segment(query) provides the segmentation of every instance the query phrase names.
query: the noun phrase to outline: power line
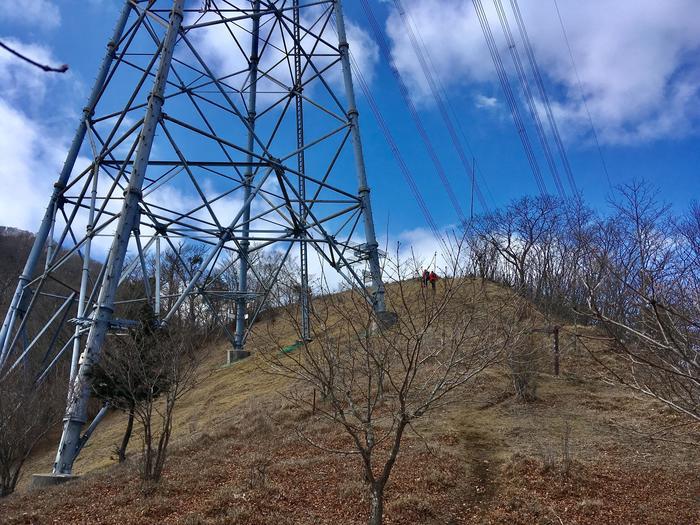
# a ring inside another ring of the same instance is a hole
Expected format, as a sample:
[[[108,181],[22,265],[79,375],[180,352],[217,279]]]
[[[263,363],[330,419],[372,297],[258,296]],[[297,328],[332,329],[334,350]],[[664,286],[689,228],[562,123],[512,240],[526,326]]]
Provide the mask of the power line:
[[[475,155],[465,132],[461,124],[456,111],[450,99],[446,97],[446,91],[438,76],[438,84],[441,91],[445,97],[447,104],[456,125],[457,129],[462,137],[472,157],[472,170],[473,176],[472,178],[475,185],[475,191],[479,194],[483,195],[481,188],[485,190],[487,196],[493,206],[497,208],[495,200],[491,192],[486,176],[479,179],[479,175],[476,170]],[[489,211],[488,205],[483,204],[483,197],[480,197],[480,201],[484,207],[484,211]],[[482,181],[478,185],[477,183],[478,179]]]
[[[407,18],[407,14],[402,5],[400,0],[393,0],[406,30],[425,77],[438,108],[454,147],[466,172],[472,180],[472,187],[476,188],[477,194],[483,209],[487,208],[484,198],[479,189],[475,186],[473,167],[470,163],[461,145],[451,118],[447,109],[445,100],[447,99],[446,93],[433,73],[428,63],[430,61],[432,63],[427,49],[418,40],[411,21]]]
[[[507,16],[503,7],[501,0],[493,0],[510,52],[524,96],[547,162],[558,192],[560,197],[564,198],[565,194],[563,186],[561,182],[556,164],[536,106],[525,70],[508,22]]]
[[[575,73],[580,92],[581,97],[591,128],[602,165],[607,181],[609,187],[612,187],[612,185],[610,177],[594,123],[587,102],[578,70],[576,64],[561,12],[560,12],[557,0],[553,0],[557,15],[559,20],[563,35],[568,51],[573,69]]]
[[[499,79],[507,103],[517,131],[521,140],[527,159],[529,163],[539,190],[543,196],[548,195],[538,163],[527,134],[521,115],[499,52],[484,10],[481,0],[472,0],[481,27]]]
[[[479,180],[479,176],[476,170],[475,157],[476,157],[470,141],[467,136],[462,126],[456,110],[451,99],[448,95],[431,55],[428,47],[422,37],[420,31],[416,31],[417,36],[425,53],[428,63],[436,81],[440,94],[445,101],[457,130],[462,138],[472,158],[472,170],[474,183]],[[483,187],[492,205],[496,208],[496,203],[486,178],[482,178],[480,183],[475,188],[476,192],[483,194],[481,188]],[[409,10],[405,11],[407,16],[414,28],[418,27]],[[488,205],[485,205],[485,211],[488,211]],[[480,200],[483,206],[483,195]]]
[[[577,188],[566,150],[563,143],[551,106],[544,84],[539,66],[536,60],[532,45],[519,7],[518,0],[510,0],[511,5],[527,55],[536,83],[540,97],[544,103],[545,109],[552,134],[555,140],[562,164],[566,173],[570,188],[575,195],[577,192]]]
[[[435,237],[445,246],[445,242],[435,221],[421,193],[413,175],[398,147],[396,142],[388,126],[368,84],[352,53],[350,53],[350,59],[354,77],[360,86],[376,121],[411,191],[415,200],[419,207],[430,229]]]
[[[353,56],[351,54],[351,59],[355,78],[356,78],[372,112],[407,183],[429,227],[436,238],[441,239],[441,235],[432,215],[422,196],[413,176],[399,149],[393,136],[364,77]]]
[[[411,98],[407,87],[396,67],[391,59],[391,55],[388,44],[381,29],[378,24],[367,1],[363,0],[361,2],[366,16],[386,62],[388,65],[398,85],[402,98],[417,129],[420,137],[424,144],[431,160],[454,208],[460,221],[464,223],[465,219],[461,206],[447,177],[444,169],[434,148],[427,132]]]

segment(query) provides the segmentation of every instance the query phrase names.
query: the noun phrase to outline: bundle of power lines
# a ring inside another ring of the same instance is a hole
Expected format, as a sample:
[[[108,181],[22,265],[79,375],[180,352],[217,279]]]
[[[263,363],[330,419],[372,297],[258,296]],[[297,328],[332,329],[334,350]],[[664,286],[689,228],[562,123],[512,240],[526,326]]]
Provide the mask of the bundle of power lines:
[[[483,212],[489,209],[480,186],[487,188],[484,181],[478,183],[474,167],[476,158],[461,126],[453,105],[440,79],[429,51],[418,30],[418,26],[403,6],[401,0],[392,0],[426,81],[427,85],[472,189],[472,216],[474,198],[478,200]],[[466,222],[465,214],[423,120],[416,108],[409,89],[393,61],[390,46],[368,0],[361,0],[361,5],[383,59],[388,66],[397,84],[403,102],[433,165],[450,203],[461,223]],[[543,196],[549,193],[516,96],[513,89],[481,0],[472,0],[505,99],[539,191]],[[557,192],[564,199],[566,192],[549,138],[539,113],[536,99],[501,0],[493,0],[528,112],[537,135]],[[512,12],[535,86],[536,93],[545,112],[548,127],[571,193],[576,195],[577,189],[569,160],[544,83],[542,73],[535,57],[532,44],[517,0],[509,0]],[[384,137],[429,227],[436,237],[441,238],[440,230],[423,198],[416,180],[403,156],[371,90],[357,64],[353,61],[354,74]],[[607,171],[598,139],[579,79],[582,101],[587,110],[591,127],[606,175]],[[557,12],[574,70],[576,71],[574,59],[561,15],[555,2]],[[462,141],[467,145],[470,155],[465,152]]]

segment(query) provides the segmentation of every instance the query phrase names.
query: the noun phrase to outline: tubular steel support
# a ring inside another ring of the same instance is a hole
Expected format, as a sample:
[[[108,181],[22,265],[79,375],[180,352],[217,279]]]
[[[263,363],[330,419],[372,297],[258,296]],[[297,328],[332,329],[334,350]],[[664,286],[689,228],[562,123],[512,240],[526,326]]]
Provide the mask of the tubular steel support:
[[[348,107],[347,112],[351,126],[357,179],[358,183],[358,194],[361,201],[364,223],[366,243],[366,249],[368,253],[370,270],[374,291],[374,310],[378,313],[386,312],[385,297],[385,291],[379,259],[378,244],[376,237],[370,198],[370,191],[367,180],[365,163],[359,125],[359,113],[357,109],[353,84],[347,37],[341,0],[336,0],[336,20],[343,77]]]
[[[244,198],[247,203],[244,207],[242,237],[239,246],[239,259],[238,290],[239,294],[236,311],[236,327],[233,354],[229,353],[228,362],[246,356],[243,350],[244,344],[244,337],[246,329],[248,280],[250,236],[250,197],[254,174],[252,165],[247,167],[244,176]],[[249,152],[246,162],[253,163],[252,153],[255,147],[255,129],[257,98],[260,20],[259,16],[260,8],[260,0],[253,1],[251,41],[251,53],[249,59],[249,80],[248,113],[247,117],[248,123],[248,135],[247,148]]]
[[[86,134],[88,122],[93,113],[100,96],[115,56],[117,47],[124,31],[131,8],[131,0],[126,0],[124,4],[100,67],[87,104],[83,111],[81,118],[59,177],[54,185],[54,189],[24,268],[13,296],[0,332],[0,370],[6,360],[10,350],[9,344],[14,323],[24,315],[28,296],[24,293],[27,285],[31,280],[48,238],[54,220],[55,210],[74,166]]]
[[[81,437],[78,447],[78,451],[79,453],[87,443],[94,431],[102,420],[107,414],[109,409],[109,404],[104,404],[100,410]]]
[[[161,239],[159,235],[156,239],[155,278],[154,289],[154,313],[157,319],[161,319]]]
[[[306,183],[304,177],[306,172],[304,148],[305,144],[304,131],[303,98],[303,79],[301,34],[299,0],[293,0],[293,7],[295,51],[294,55],[295,77],[295,99],[297,130],[298,167],[299,217],[301,225],[299,233],[299,250],[301,279],[299,297],[301,316],[301,339],[307,341],[311,339],[310,322],[310,297],[308,269],[308,247],[306,241],[306,219],[305,215],[306,195]]]
[[[148,102],[146,113],[138,142],[138,147],[132,172],[124,196],[124,200],[101,286],[98,301],[98,307],[91,322],[85,349],[80,359],[80,366],[76,377],[70,388],[68,404],[64,421],[64,427],[53,470],[53,474],[70,474],[81,443],[81,430],[86,421],[87,403],[90,396],[90,375],[93,365],[99,361],[102,347],[112,317],[117,288],[128,246],[131,233],[137,225],[143,184],[154,137],[162,112],[165,88],[175,44],[182,23],[184,0],[174,0],[167,31],[162,45],[160,62]]]
[[[85,316],[87,292],[89,281],[90,262],[93,226],[97,194],[97,188],[99,172],[97,165],[93,171],[93,176],[90,207],[88,222],[86,229],[86,235],[87,239],[84,249],[80,288],[77,311],[77,319],[81,320]],[[69,385],[73,382],[77,373],[82,340],[81,335],[81,328],[78,323],[75,328],[69,380]]]

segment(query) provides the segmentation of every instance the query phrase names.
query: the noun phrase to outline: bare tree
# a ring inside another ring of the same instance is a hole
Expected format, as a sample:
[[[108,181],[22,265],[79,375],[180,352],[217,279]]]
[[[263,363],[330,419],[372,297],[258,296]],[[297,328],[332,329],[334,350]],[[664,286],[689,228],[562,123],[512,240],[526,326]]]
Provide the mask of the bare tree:
[[[36,445],[59,420],[62,413],[63,397],[54,381],[35,384],[33,375],[25,368],[18,368],[0,378],[0,498],[14,492],[21,475],[22,467]]]
[[[196,385],[197,371],[202,356],[195,351],[203,344],[201,335],[187,325],[158,326],[151,312],[146,309],[140,320],[140,326],[118,342],[104,355],[96,377],[97,381],[96,390],[106,392],[105,397],[118,408],[132,413],[142,432],[142,453],[140,460],[142,479],[147,482],[158,482],[161,477],[171,436],[173,412],[177,401]]]
[[[47,65],[39,63],[26,55],[18,51],[4,42],[0,42],[0,48],[4,49],[21,60],[32,65],[33,66],[47,72],[65,73],[69,68],[68,64],[63,64],[57,67]]]
[[[155,334],[156,320],[152,310],[148,304],[142,304],[138,312],[134,312],[139,325],[130,331],[127,343],[111,341],[105,350],[102,359],[92,370],[92,388],[93,396],[109,407],[122,411],[127,414],[127,424],[121,442],[115,449],[119,463],[126,461],[126,451],[132,435],[135,416],[136,403],[150,395],[160,396],[160,389],[166,382],[156,385],[157,391],[151,392],[153,385],[150,379],[143,384],[138,384],[133,381],[144,379],[158,374],[160,365],[159,359],[147,358],[142,360],[151,365],[155,368],[138,374],[126,373],[133,367],[134,354],[125,346],[132,345],[137,345],[142,352],[150,352],[153,348],[149,342]]]
[[[513,337],[505,353],[505,361],[510,373],[516,399],[521,402],[527,403],[537,400],[538,372],[539,359],[534,332],[536,319],[533,305],[522,300],[515,314],[514,319],[522,330],[517,337]]]
[[[617,361],[603,363],[616,380],[636,390],[659,400],[678,411],[700,420],[700,305],[698,291],[700,287],[700,211],[696,204],[684,220],[674,222],[670,220],[668,207],[657,203],[652,187],[636,182],[622,188],[616,206],[617,242],[612,246],[598,245],[591,248],[586,285],[589,293],[587,313],[600,323],[623,358],[622,365]]]
[[[362,294],[352,291],[318,300],[314,309],[313,342],[304,342],[298,352],[267,354],[272,371],[294,379],[298,388],[289,397],[299,408],[309,408],[308,387],[322,392],[325,400],[318,409],[321,417],[342,428],[352,441],[352,448],[339,452],[359,455],[371,502],[369,524],[382,524],[385,488],[399,454],[403,436],[412,423],[432,410],[456,401],[454,392],[495,361],[504,349],[519,336],[519,327],[512,320],[515,306],[512,294],[490,294],[482,281],[465,278],[459,262],[461,242],[449,260],[455,261],[436,292],[419,286],[414,280],[398,280],[388,287],[390,305],[399,315],[392,327],[375,318],[371,306]],[[387,269],[398,276],[414,274],[414,270],[397,258]],[[324,448],[323,444],[306,437],[312,444]],[[271,332],[268,337],[281,346]]]
[[[579,195],[562,201],[548,196],[522,197],[513,201],[503,208],[478,217],[467,225],[469,270],[474,275],[513,286],[536,303],[546,315],[566,316],[571,314],[571,306],[585,304],[585,292],[581,282],[581,262],[598,226],[597,217]]]
[[[472,227],[466,228],[467,249],[467,268],[470,274],[485,279],[496,281],[498,278],[499,255],[498,251],[491,242],[481,235]]]

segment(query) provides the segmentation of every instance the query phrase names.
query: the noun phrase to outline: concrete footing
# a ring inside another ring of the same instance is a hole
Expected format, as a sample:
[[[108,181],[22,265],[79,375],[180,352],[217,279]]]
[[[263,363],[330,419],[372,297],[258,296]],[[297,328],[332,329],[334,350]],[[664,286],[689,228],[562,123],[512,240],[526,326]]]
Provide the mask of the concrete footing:
[[[68,474],[60,474],[46,473],[44,474],[36,474],[32,475],[31,488],[34,489],[39,489],[59,485],[79,478],[79,476]]]
[[[243,350],[228,350],[227,355],[227,364],[232,364],[236,362],[244,359],[250,356],[250,352]]]

